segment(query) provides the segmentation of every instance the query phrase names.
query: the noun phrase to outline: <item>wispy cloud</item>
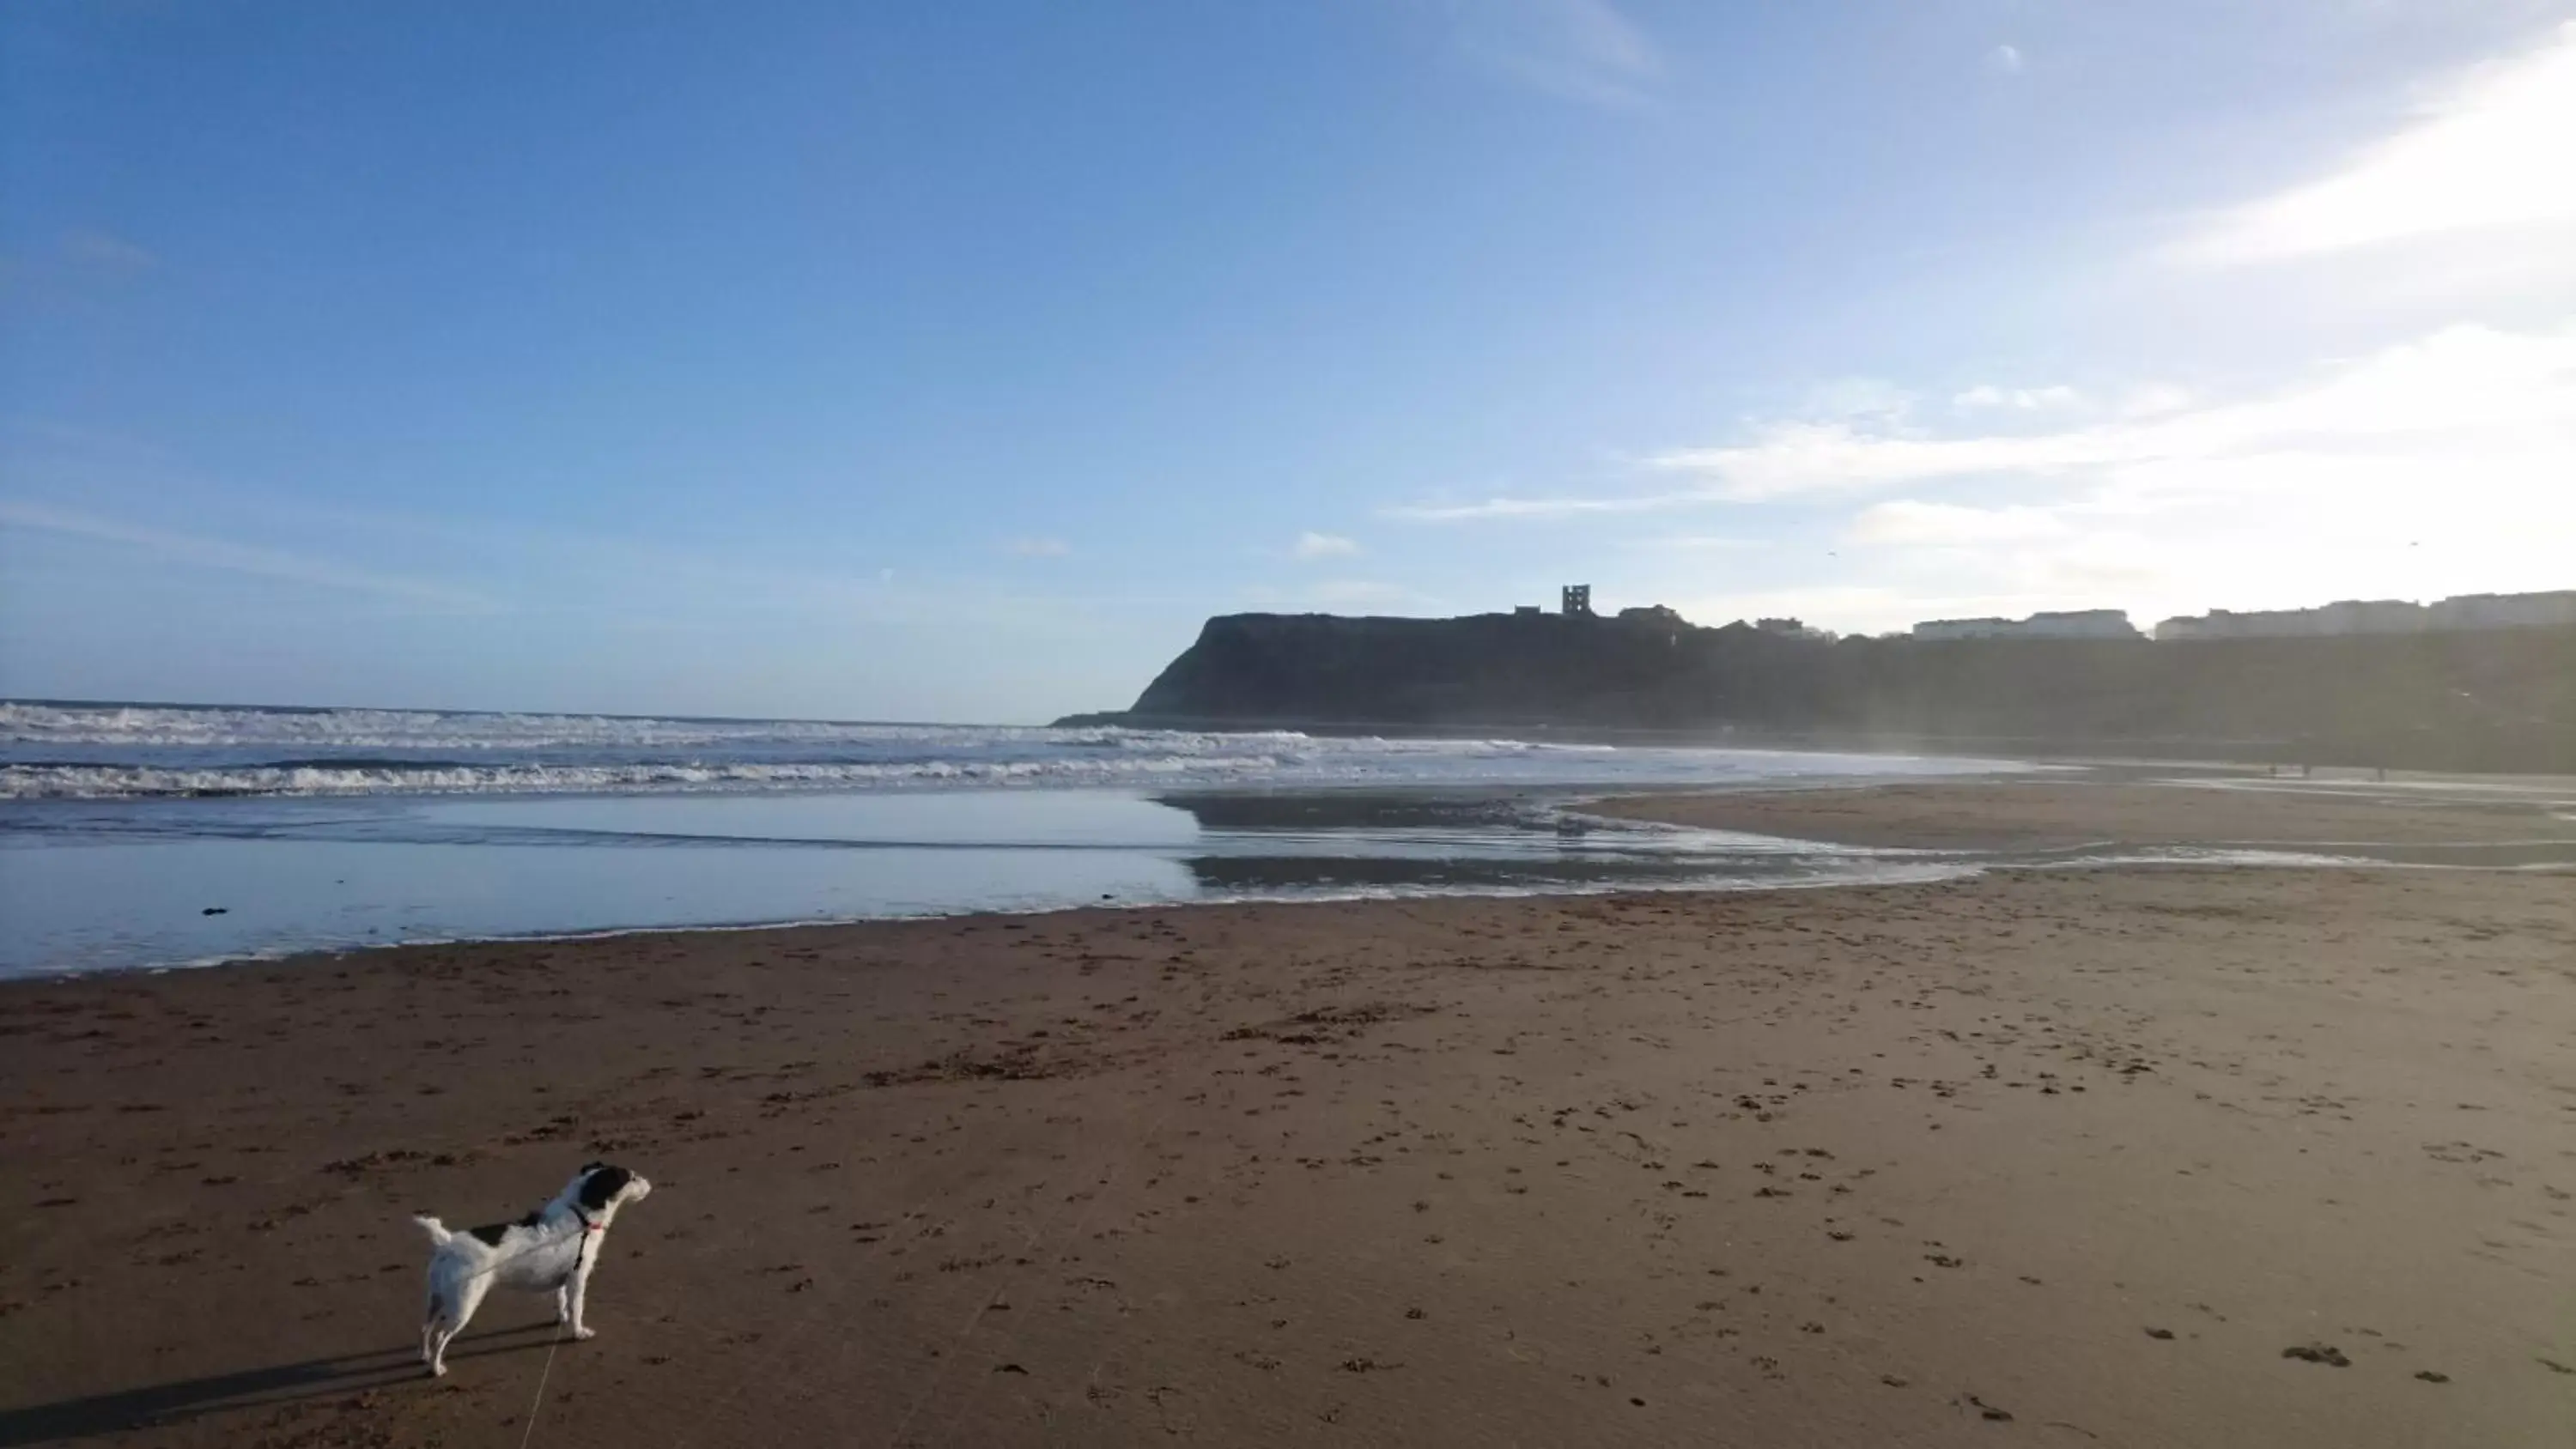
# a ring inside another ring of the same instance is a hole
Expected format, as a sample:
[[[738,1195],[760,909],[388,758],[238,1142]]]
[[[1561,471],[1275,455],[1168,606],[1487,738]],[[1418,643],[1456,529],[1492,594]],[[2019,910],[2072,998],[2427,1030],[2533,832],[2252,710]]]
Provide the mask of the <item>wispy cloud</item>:
[[[2009,472],[2045,473],[2103,460],[2108,444],[2089,433],[1937,437],[1833,421],[1784,420],[1756,424],[1750,441],[1736,445],[1671,450],[1648,457],[1646,467],[1659,472],[1696,475],[1706,480],[1691,492],[1667,497],[1672,500],[1751,501],[1808,494],[1862,491],[1923,479]]]
[[[1945,453],[1898,452],[1891,467],[1917,495],[1873,503],[1846,518],[1842,541],[1864,552],[1854,563],[1875,577],[1900,579],[1922,596],[1995,595],[2021,609],[2116,603],[2151,616],[2213,607],[2269,607],[2357,596],[2430,598],[2453,592],[2569,587],[2576,579],[2564,542],[2576,532],[2576,322],[2536,334],[2457,327],[2338,366],[2304,385],[2241,400],[2184,406],[2153,416],[2040,436],[1945,439]]]
[[[0,527],[89,539],[137,549],[169,563],[219,570],[375,596],[457,612],[480,613],[496,610],[496,602],[484,594],[436,581],[386,573],[276,549],[152,528],[28,501],[0,500]]]
[[[2050,510],[2024,506],[1981,508],[1912,500],[1895,500],[1870,506],[1854,520],[1847,534],[1850,541],[1864,544],[1906,546],[1954,546],[2023,541],[2061,537],[2071,531],[2066,521]]]
[[[2118,400],[2117,408],[2122,415],[2134,418],[2152,417],[2181,411],[2194,405],[2197,400],[2190,390],[2172,384],[2151,382],[2133,386]]]
[[[1723,447],[1673,450],[1649,458],[1649,468],[1705,477],[1704,500],[1740,500],[1860,490],[1931,480],[2010,475],[2043,479],[2120,465],[2224,460],[2279,450],[2389,453],[2479,446],[2507,434],[2576,427],[2576,324],[2545,333],[2510,333],[2482,327],[2459,326],[2339,366],[2310,382],[2239,402],[2166,408],[2165,412],[2049,432],[1933,436],[1833,422],[1786,421],[1759,426],[1751,442]]]
[[[2276,453],[2404,455],[2424,460],[2482,450],[2506,440],[2539,438],[2576,474],[2576,320],[2553,331],[2518,333],[2462,325],[2340,365],[2305,383],[2234,402],[2196,402],[2176,389],[2141,387],[2115,417],[2047,431],[1933,433],[1890,419],[1779,419],[1754,422],[1744,443],[1651,453],[1640,464],[1649,473],[1695,477],[1687,488],[1612,496],[1587,494],[1405,504],[1383,510],[1391,518],[1438,523],[1630,513],[1809,496],[1850,495],[1927,482],[1974,479],[2067,480],[2137,465],[2217,463]]]
[[[1915,393],[1884,378],[1865,375],[1852,375],[1832,379],[1809,389],[1797,412],[1802,417],[1812,419],[1900,419],[1909,414],[1918,399]]]
[[[2524,56],[2486,65],[2454,79],[2419,107],[2404,130],[2361,151],[2331,175],[2231,210],[2183,241],[2171,255],[2186,264],[2224,266],[2279,261],[2435,234],[2520,225],[2576,223],[2576,171],[2568,138],[2576,135],[2576,22],[2567,22]]]
[[[2012,44],[1998,44],[1985,54],[1984,63],[1989,72],[2000,75],[2018,75],[2026,68],[2026,60],[2021,50]]]
[[[1706,501],[1697,494],[1661,494],[1636,496],[1587,496],[1522,498],[1498,497],[1469,502],[1431,502],[1390,506],[1380,511],[1383,517],[1411,522],[1444,523],[1499,519],[1544,519],[1589,514],[1613,514],[1649,511]]]
[[[127,239],[97,228],[72,228],[62,232],[58,238],[58,248],[65,258],[77,265],[101,270],[127,272],[146,270],[158,264],[158,258],[151,251]]]
[[[1008,540],[1003,544],[1004,551],[1015,557],[1026,558],[1056,558],[1068,556],[1072,553],[1071,546],[1063,540],[1050,537],[1023,537]]]
[[[1454,44],[1463,56],[1486,71],[1546,95],[1594,106],[1631,108],[1650,103],[1666,69],[1659,49],[1642,29],[1607,0],[1450,0],[1448,8]]]
[[[2576,320],[2524,333],[2460,325],[2325,367],[2289,385],[2224,398],[2141,385],[2112,406],[2006,412],[1992,425],[1931,431],[1886,418],[1756,422],[1745,443],[1655,455],[1645,468],[1688,478],[1687,487],[1615,498],[1578,495],[1415,506],[1405,515],[1434,521],[1543,518],[1784,502],[1825,521],[1843,548],[1805,606],[1769,597],[1759,605],[1846,628],[1890,627],[1975,605],[1976,613],[2105,605],[2151,612],[2284,605],[2365,594],[2433,597],[2446,592],[2576,586],[2565,542],[2576,534]],[[1635,541],[1638,548],[1699,546],[1677,537]]]
[[[1630,548],[1692,552],[1728,551],[1772,547],[1772,540],[1736,535],[1674,535],[1666,534],[1628,540],[1626,545]]]
[[[2006,408],[2028,411],[2073,407],[2083,403],[2082,395],[2073,388],[2065,385],[2055,385],[2038,388],[2004,388],[1989,384],[1974,387],[1953,395],[1953,406],[1962,409],[1983,409]]]
[[[1307,561],[1356,556],[1362,552],[1360,545],[1354,540],[1344,536],[1308,531],[1300,534],[1292,550],[1294,558]]]

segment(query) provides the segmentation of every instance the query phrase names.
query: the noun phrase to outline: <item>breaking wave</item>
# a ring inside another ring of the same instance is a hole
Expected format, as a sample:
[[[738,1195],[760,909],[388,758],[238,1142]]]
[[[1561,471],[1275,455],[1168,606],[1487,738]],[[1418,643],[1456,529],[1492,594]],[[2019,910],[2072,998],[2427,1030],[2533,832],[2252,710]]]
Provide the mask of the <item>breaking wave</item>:
[[[490,764],[374,764],[347,766],[311,762],[214,768],[57,764],[0,766],[0,798],[101,798],[174,796],[656,792],[697,790],[877,788],[950,784],[1050,784],[1112,786],[1131,783],[1167,783],[1190,776],[1215,780],[1277,768],[1275,756],[1176,755],[1109,760],[927,760],[898,763],[707,763],[680,761],[606,765]]]
[[[1311,736],[1295,731],[1221,732],[411,711],[0,702],[0,799],[137,799],[189,797],[628,793],[1022,786],[1159,788],[1674,783],[1711,783],[1838,773],[1884,775],[1994,768],[1990,763],[1712,749],[1651,749],[1506,740]]]

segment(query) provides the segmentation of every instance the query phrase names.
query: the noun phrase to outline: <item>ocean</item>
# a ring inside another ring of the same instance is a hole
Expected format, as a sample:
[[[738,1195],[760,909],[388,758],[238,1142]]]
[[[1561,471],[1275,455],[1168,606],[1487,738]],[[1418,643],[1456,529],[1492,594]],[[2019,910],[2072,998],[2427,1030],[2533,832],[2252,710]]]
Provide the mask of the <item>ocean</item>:
[[[378,710],[119,705],[0,701],[0,975],[179,965],[403,942],[1131,904],[1450,893],[1517,893],[1930,878],[1962,867],[1932,853],[1858,850],[1586,819],[1580,801],[1603,793],[1985,774],[2026,769],[2011,761],[1813,752],[1235,733]]]
[[[2004,762],[1896,756],[1538,743],[1498,739],[1384,739],[1272,731],[1235,733],[460,712],[0,702],[0,801],[610,795],[905,790],[970,787],[1261,789],[1558,785],[1720,784],[1823,776],[1945,774],[2013,768]]]

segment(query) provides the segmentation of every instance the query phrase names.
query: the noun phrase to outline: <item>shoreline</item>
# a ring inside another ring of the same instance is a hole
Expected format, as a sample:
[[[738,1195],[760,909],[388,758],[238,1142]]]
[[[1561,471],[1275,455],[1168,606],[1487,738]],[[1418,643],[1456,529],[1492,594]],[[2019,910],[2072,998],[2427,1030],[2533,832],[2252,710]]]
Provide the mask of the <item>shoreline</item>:
[[[1615,884],[1595,888],[1477,887],[1266,897],[1228,897],[1177,901],[992,908],[918,914],[603,928],[578,931],[433,938],[219,956],[171,963],[56,969],[0,978],[0,992],[16,985],[42,985],[121,977],[153,977],[251,967],[358,961],[407,952],[479,947],[574,945],[638,938],[682,941],[699,936],[846,930],[936,922],[1027,921],[1164,912],[1208,912],[1250,908],[1300,909],[1438,902],[1573,902],[1700,896],[1766,895],[1940,886],[1994,874],[2111,871],[2333,870],[2358,872],[2459,871],[2545,875],[2576,873],[2576,864],[2551,861],[2501,865],[2411,861],[2329,860],[2254,861],[2077,859],[1958,864],[1957,873],[1920,879],[1775,881],[1737,885],[1684,882],[1666,885]],[[2461,843],[2460,849],[2557,845],[2561,841],[2546,839]],[[2224,842],[2232,847],[2296,846],[2298,841]],[[2081,842],[2082,846],[2115,846],[2117,840]],[[2362,846],[2380,842],[2318,842]]]
[[[15,868],[0,880],[0,975],[64,968],[159,966],[414,939],[494,939],[627,928],[744,925],[1122,901],[1142,903],[1385,886],[1542,884],[1561,877],[1669,879],[1696,871],[1673,845],[1636,836],[1568,846],[1535,817],[1561,798],[1650,778],[1658,784],[1802,770],[1941,773],[1957,762],[1639,760],[1442,749],[1422,764],[1398,747],[1369,745],[1359,762],[1303,752],[1284,762],[1219,754],[1212,769],[1397,776],[1346,788],[1229,779],[1216,789],[1155,777],[1162,788],[726,791],[466,797],[389,794],[357,800],[34,801],[0,808]]]
[[[547,1373],[535,1434],[556,1445],[789,1441],[929,1444],[1739,1442],[2262,1444],[2544,1443],[2576,1420],[2561,1264],[2576,1223],[2576,1066],[2576,892],[2534,873],[2170,866],[1797,890],[1137,907],[446,946],[0,984],[0,1150],[29,1168],[0,1182],[0,1445],[117,1433],[134,1445],[517,1444]],[[601,1338],[554,1354],[535,1298],[496,1296],[432,1385],[409,1356],[424,1250],[406,1215],[506,1221],[593,1157],[647,1172],[657,1192],[618,1221],[589,1302]]]
[[[2450,799],[2378,789],[2358,792],[2246,779],[2142,783],[2041,777],[2003,777],[1966,784],[1903,782],[1858,787],[1634,794],[1594,802],[1589,813],[1625,820],[1821,840],[1832,844],[1911,849],[2060,849],[2106,842],[2129,845],[2451,845],[2576,841],[2576,801],[2576,780],[2559,787],[2525,788],[2516,795]],[[2421,788],[2458,791],[2475,787],[2441,780]]]
[[[2576,817],[2551,811],[2576,805],[2576,780],[2527,776],[2492,784],[2475,778],[2436,777],[2400,787],[2468,792],[2469,799],[2420,801],[2374,788],[2360,794],[2298,782],[2278,789],[2225,776],[2137,783],[2116,778],[2071,778],[2046,770],[1923,783],[1826,779],[1816,783],[1745,788],[1628,790],[1597,795],[1562,786],[1570,814],[1625,823],[1729,831],[1825,845],[1921,852],[1927,856],[2072,851],[2095,848],[2190,846],[2251,850],[2576,848]],[[626,926],[431,938],[213,955],[183,961],[42,970],[0,977],[0,986],[368,958],[411,950],[833,929],[922,922],[1053,918],[1099,911],[1178,911],[1261,905],[1321,907],[1444,900],[1537,901],[1827,890],[1954,881],[1996,871],[2193,868],[2521,870],[2544,874],[2576,869],[2576,862],[2454,865],[2439,861],[2354,859],[2291,862],[1960,860],[1955,873],[1924,881],[1788,880],[1726,885],[1697,881],[1561,886],[1361,888],[1348,892],[976,908],[962,911]],[[2267,838],[2212,838],[2212,818],[2308,828]],[[2194,799],[2188,828],[2173,828],[2171,805],[2193,790],[2245,793],[2253,802]],[[2123,822],[2125,829],[2074,834],[2050,833],[2068,819]],[[2367,822],[2384,838],[2343,838],[2317,833],[2321,822],[2349,830]],[[2486,832],[2511,823],[2531,833],[2498,840]],[[2562,787],[2568,798],[2553,805],[2533,797]],[[1482,795],[1469,787],[1442,787],[1425,793]],[[2480,790],[2508,790],[2512,795],[2482,800]],[[2004,808],[2034,800],[2038,809]]]

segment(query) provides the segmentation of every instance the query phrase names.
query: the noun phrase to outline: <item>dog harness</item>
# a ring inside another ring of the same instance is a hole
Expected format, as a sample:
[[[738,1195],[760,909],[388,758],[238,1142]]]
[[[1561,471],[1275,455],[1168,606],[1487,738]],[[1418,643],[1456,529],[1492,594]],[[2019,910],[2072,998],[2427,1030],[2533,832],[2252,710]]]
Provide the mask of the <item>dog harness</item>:
[[[583,1236],[577,1240],[574,1258],[555,1282],[554,1286],[563,1286],[579,1273],[583,1266],[589,1243],[594,1235],[604,1232],[606,1225],[589,1218],[577,1205],[570,1209],[583,1226]]]

